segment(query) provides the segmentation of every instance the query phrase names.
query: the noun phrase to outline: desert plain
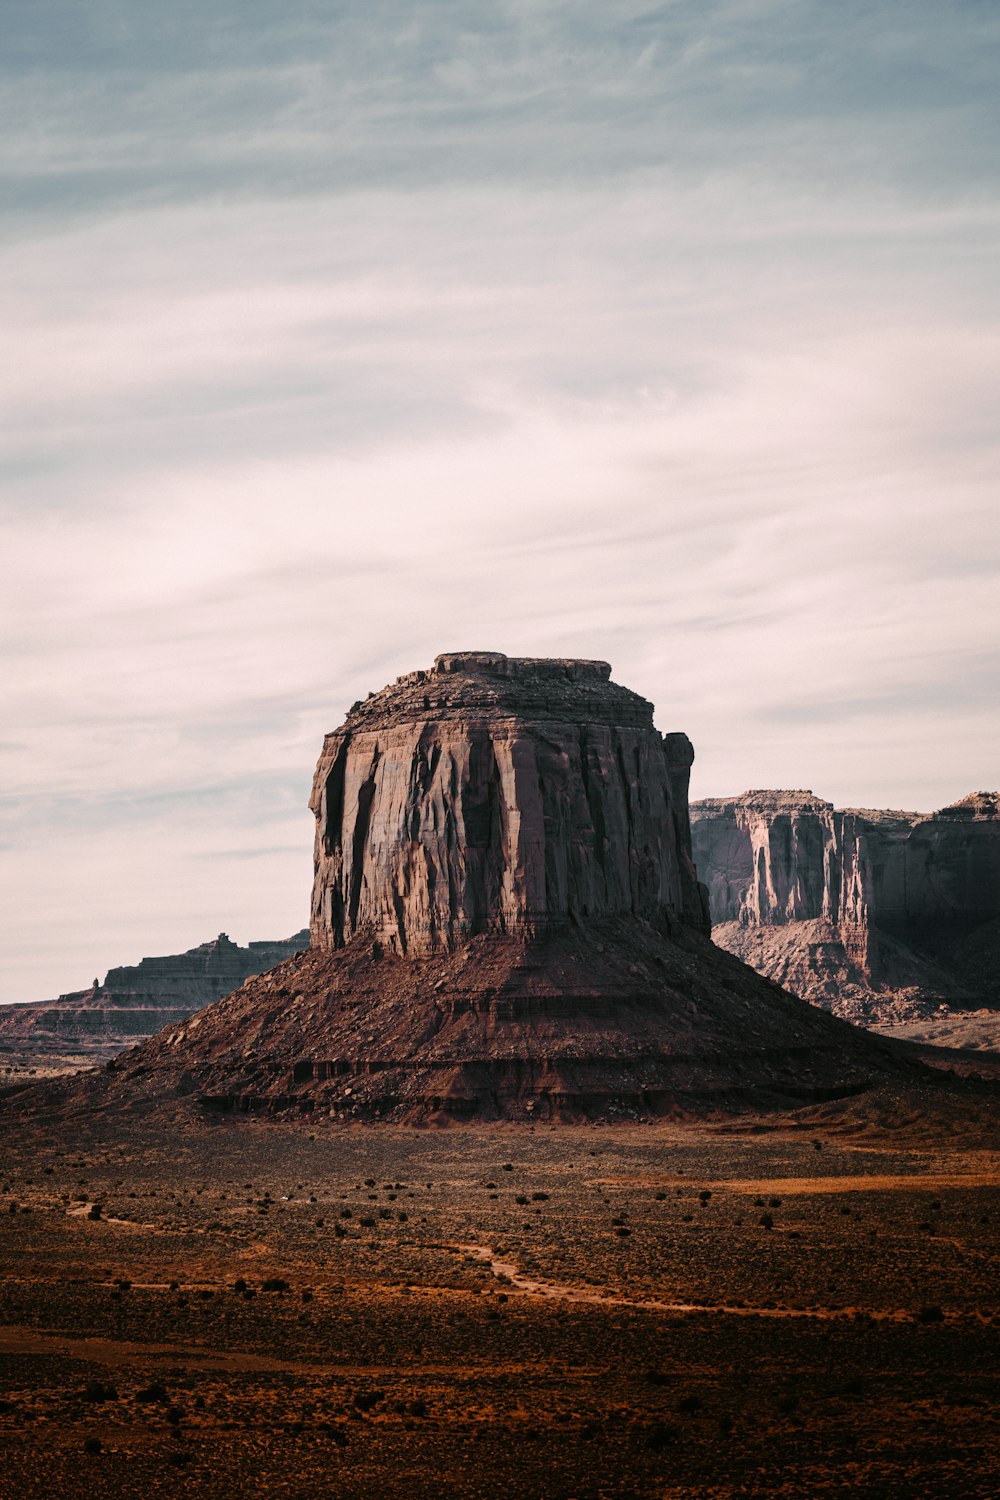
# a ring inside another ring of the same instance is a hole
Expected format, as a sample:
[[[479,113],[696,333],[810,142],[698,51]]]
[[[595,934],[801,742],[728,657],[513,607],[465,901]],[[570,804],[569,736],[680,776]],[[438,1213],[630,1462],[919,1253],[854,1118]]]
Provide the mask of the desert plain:
[[[619,1497],[864,1495],[978,1497],[995,1493],[1000,1457],[996,1412],[1000,1182],[989,1100],[930,1093],[736,1120],[599,1126],[458,1126],[425,1129],[206,1117],[168,1128],[154,1120],[24,1121],[5,1139],[0,1224],[0,1419],[3,1495],[237,1497]]]

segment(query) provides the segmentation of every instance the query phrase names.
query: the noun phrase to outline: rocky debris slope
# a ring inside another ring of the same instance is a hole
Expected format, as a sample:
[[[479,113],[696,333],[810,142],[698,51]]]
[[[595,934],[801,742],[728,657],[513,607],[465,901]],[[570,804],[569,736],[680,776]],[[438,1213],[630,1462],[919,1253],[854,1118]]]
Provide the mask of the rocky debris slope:
[[[422,1122],[458,1119],[605,1120],[684,1116],[804,1103],[859,1092],[878,1079],[910,1077],[916,1071],[887,1044],[785,993],[690,929],[665,930],[643,919],[620,916],[581,926],[549,927],[533,938],[487,933],[415,959],[386,951],[366,933],[336,951],[316,949],[259,977],[205,1011],[120,1058],[120,1082],[109,1089],[132,1102],[187,1101],[210,1113],[269,1112],[346,1120]]]
[[[255,941],[244,947],[235,944],[225,933],[182,954],[144,958],[139,964],[111,968],[102,984],[96,978],[88,989],[61,995],[58,1000],[14,1005],[0,1009],[0,1055],[7,1059],[54,1065],[80,1065],[108,1059],[129,1045],[160,1030],[166,1024],[176,1024],[236,988],[249,976],[261,973],[308,946],[309,933],[305,929],[284,940]]]
[[[123,1056],[98,1079],[84,1079],[59,1096],[62,1108],[135,1108],[216,1114],[256,1111],[339,1120],[630,1119],[755,1108],[835,1097],[924,1073],[893,1043],[863,1033],[789,995],[710,943],[706,907],[691,860],[686,784],[693,751],[684,735],[657,733],[650,703],[613,683],[606,663],[511,659],[490,652],[439,656],[433,671],[410,674],[352,709],[344,725],[326,738],[314,785],[316,864],[311,949]]]
[[[708,890],[714,941],[798,994],[856,1020],[894,1022],[928,1016],[943,1006],[1000,1006],[1000,795],[977,792],[933,814],[838,808],[805,791],[751,791],[740,797],[697,801],[691,808],[694,859]]]

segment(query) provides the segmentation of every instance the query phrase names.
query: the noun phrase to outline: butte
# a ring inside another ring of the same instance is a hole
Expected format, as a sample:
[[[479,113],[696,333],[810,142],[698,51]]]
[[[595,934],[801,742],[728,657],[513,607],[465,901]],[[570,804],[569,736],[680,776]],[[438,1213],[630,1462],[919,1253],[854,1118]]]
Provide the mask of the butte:
[[[685,734],[657,732],[650,702],[610,680],[611,668],[601,661],[508,658],[499,653],[463,652],[439,655],[432,670],[413,672],[357,704],[323,744],[310,803],[316,819],[310,947],[179,1025],[170,1027],[120,1058],[99,1081],[107,1105],[165,1102],[204,1113],[264,1112],[316,1121],[631,1120],[780,1108],[844,1097],[923,1074],[902,1050],[792,996],[710,942],[707,899],[692,862],[687,783],[694,752]]]

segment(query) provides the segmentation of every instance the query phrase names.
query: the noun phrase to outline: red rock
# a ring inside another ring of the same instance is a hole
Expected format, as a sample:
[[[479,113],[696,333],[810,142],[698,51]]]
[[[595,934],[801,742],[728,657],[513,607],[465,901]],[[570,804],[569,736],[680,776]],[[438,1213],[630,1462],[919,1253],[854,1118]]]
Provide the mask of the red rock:
[[[967,1006],[1000,1003],[1000,795],[978,792],[932,815],[868,809],[839,810],[808,792],[753,791],[736,798],[707,799],[692,805],[693,848],[698,871],[708,887],[714,940],[796,993],[854,1019],[882,1021],[932,1013],[943,1003]]]
[[[610,667],[604,662],[510,659],[493,652],[440,655],[432,672],[411,673],[352,709],[344,725],[326,738],[314,781],[311,805],[317,820],[311,933],[317,946],[334,950],[362,929],[401,954],[447,949],[478,931],[532,934],[547,924],[617,915],[670,915],[706,931],[706,914],[690,857],[686,785],[694,751],[685,735],[660,736],[652,725],[652,704],[610,681]]]

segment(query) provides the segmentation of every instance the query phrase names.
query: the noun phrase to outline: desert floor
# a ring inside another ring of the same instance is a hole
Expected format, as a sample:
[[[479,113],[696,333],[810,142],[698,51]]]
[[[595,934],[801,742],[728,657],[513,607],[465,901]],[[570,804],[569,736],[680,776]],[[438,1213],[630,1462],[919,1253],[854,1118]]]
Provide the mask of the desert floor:
[[[711,1126],[402,1129],[297,1127],[231,1118],[169,1131],[144,1124],[25,1130],[4,1141],[0,1208],[0,1492],[5,1496],[288,1497],[515,1497],[988,1496],[1000,1490],[996,1387],[1000,1158],[984,1140],[934,1144],[899,1132],[853,1137],[788,1127],[741,1131]]]

